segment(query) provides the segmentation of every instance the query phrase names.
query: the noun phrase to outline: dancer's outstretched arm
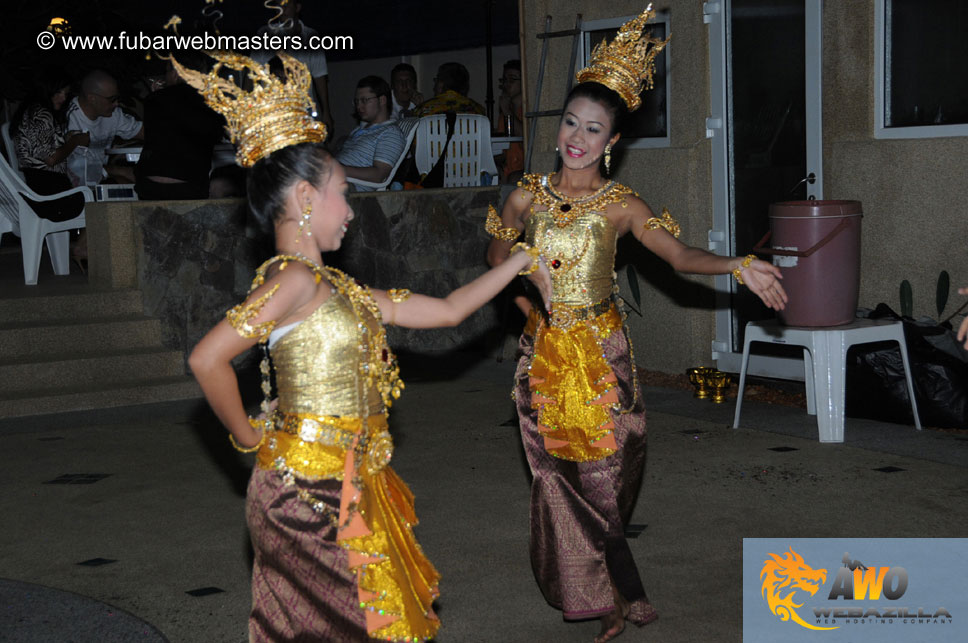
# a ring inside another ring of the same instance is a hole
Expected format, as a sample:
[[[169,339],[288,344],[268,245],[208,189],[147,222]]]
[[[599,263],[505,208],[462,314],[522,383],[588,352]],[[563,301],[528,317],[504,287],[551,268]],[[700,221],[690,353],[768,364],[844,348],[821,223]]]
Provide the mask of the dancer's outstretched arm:
[[[373,294],[379,306],[385,323],[411,328],[427,328],[455,326],[494,297],[520,272],[528,269],[532,264],[532,259],[527,252],[517,250],[502,263],[471,282],[453,291],[446,298],[437,298],[416,294],[398,303],[393,302],[386,291],[372,290]],[[543,260],[539,259],[537,269],[531,276],[538,287],[546,304],[551,298],[551,277]]]
[[[620,224],[620,228],[630,231],[644,246],[671,265],[676,271],[691,274],[728,274],[738,269],[743,283],[769,307],[775,310],[783,310],[787,300],[787,296],[780,282],[783,273],[771,263],[757,258],[744,263],[743,257],[726,257],[714,254],[702,249],[684,244],[663,227],[652,228],[647,224],[655,215],[640,198],[628,197],[628,207],[623,210],[625,218]]]

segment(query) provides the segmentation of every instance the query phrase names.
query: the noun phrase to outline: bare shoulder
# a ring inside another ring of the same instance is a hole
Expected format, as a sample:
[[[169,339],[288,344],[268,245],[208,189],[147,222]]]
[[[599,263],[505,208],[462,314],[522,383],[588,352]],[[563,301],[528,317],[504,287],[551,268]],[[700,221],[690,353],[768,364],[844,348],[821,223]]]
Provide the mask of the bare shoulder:
[[[640,225],[653,215],[651,210],[644,200],[632,191],[623,195],[621,199],[609,205],[607,211],[608,217],[618,230],[623,235],[638,224]]]
[[[513,190],[507,198],[502,209],[501,217],[504,225],[513,227],[522,228],[526,216],[529,211],[534,199],[534,194],[525,187],[519,186]]]
[[[265,272],[264,284],[251,294],[254,296],[261,292],[274,291],[273,297],[276,301],[272,307],[280,320],[291,315],[316,298],[320,293],[319,285],[323,277],[313,269],[299,261],[282,261],[270,265]],[[329,289],[323,289],[328,293]]]

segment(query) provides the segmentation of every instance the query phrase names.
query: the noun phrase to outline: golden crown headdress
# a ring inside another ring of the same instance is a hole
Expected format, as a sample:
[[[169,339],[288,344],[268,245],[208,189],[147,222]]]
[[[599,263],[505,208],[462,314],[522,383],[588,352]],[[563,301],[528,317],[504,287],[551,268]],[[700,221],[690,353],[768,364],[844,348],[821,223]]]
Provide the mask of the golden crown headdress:
[[[654,59],[659,54],[669,41],[653,37],[650,33],[642,33],[647,21],[655,16],[651,2],[642,14],[626,23],[620,28],[612,43],[608,44],[604,40],[595,47],[590,58],[590,64],[577,73],[576,78],[578,82],[596,82],[610,88],[620,95],[630,110],[634,112],[641,104],[640,94],[643,88],[653,89]]]
[[[236,160],[243,167],[250,167],[273,152],[290,145],[306,142],[323,142],[328,134],[325,125],[315,120],[310,113],[314,107],[310,94],[311,75],[304,64],[284,53],[277,54],[282,63],[284,81],[271,72],[268,65],[260,65],[248,57],[228,52],[209,52],[210,56],[218,61],[208,74],[186,68],[172,58],[173,67],[187,83],[198,90],[208,105],[225,117],[231,141],[237,145]],[[235,70],[239,79],[243,71],[248,70],[253,86],[250,91],[242,89],[230,76],[227,80],[218,74],[224,68]]]

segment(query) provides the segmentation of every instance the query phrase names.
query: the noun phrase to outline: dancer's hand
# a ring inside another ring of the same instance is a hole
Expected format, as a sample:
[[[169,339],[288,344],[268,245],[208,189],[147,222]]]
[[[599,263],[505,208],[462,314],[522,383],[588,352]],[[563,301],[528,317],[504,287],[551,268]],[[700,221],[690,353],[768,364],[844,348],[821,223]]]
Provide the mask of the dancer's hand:
[[[279,402],[278,397],[272,399],[269,404],[269,412],[270,414],[274,412],[278,406]],[[260,412],[260,414],[254,419],[261,423],[265,421],[266,417],[266,412]]]
[[[542,298],[546,311],[550,306],[552,291],[552,283],[551,276],[543,257],[539,259],[539,265],[537,270],[527,277],[537,288]]]
[[[784,309],[788,298],[780,282],[782,274],[778,268],[771,263],[756,258],[748,267],[742,269],[741,273],[742,279],[746,286],[763,301],[766,306],[777,311]]]
[[[958,341],[964,340],[964,348],[968,351],[968,315],[963,320],[958,330],[957,337]],[[968,287],[963,287],[958,290],[958,293],[962,295],[968,295]]]

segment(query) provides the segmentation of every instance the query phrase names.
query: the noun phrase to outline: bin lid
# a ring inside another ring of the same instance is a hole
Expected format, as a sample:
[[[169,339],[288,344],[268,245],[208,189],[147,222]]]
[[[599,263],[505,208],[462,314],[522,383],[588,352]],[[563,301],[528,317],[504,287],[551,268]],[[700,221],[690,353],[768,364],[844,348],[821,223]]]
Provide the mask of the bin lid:
[[[769,209],[769,218],[800,218],[862,216],[862,205],[860,201],[852,200],[804,200],[802,201],[791,201],[772,203]]]

